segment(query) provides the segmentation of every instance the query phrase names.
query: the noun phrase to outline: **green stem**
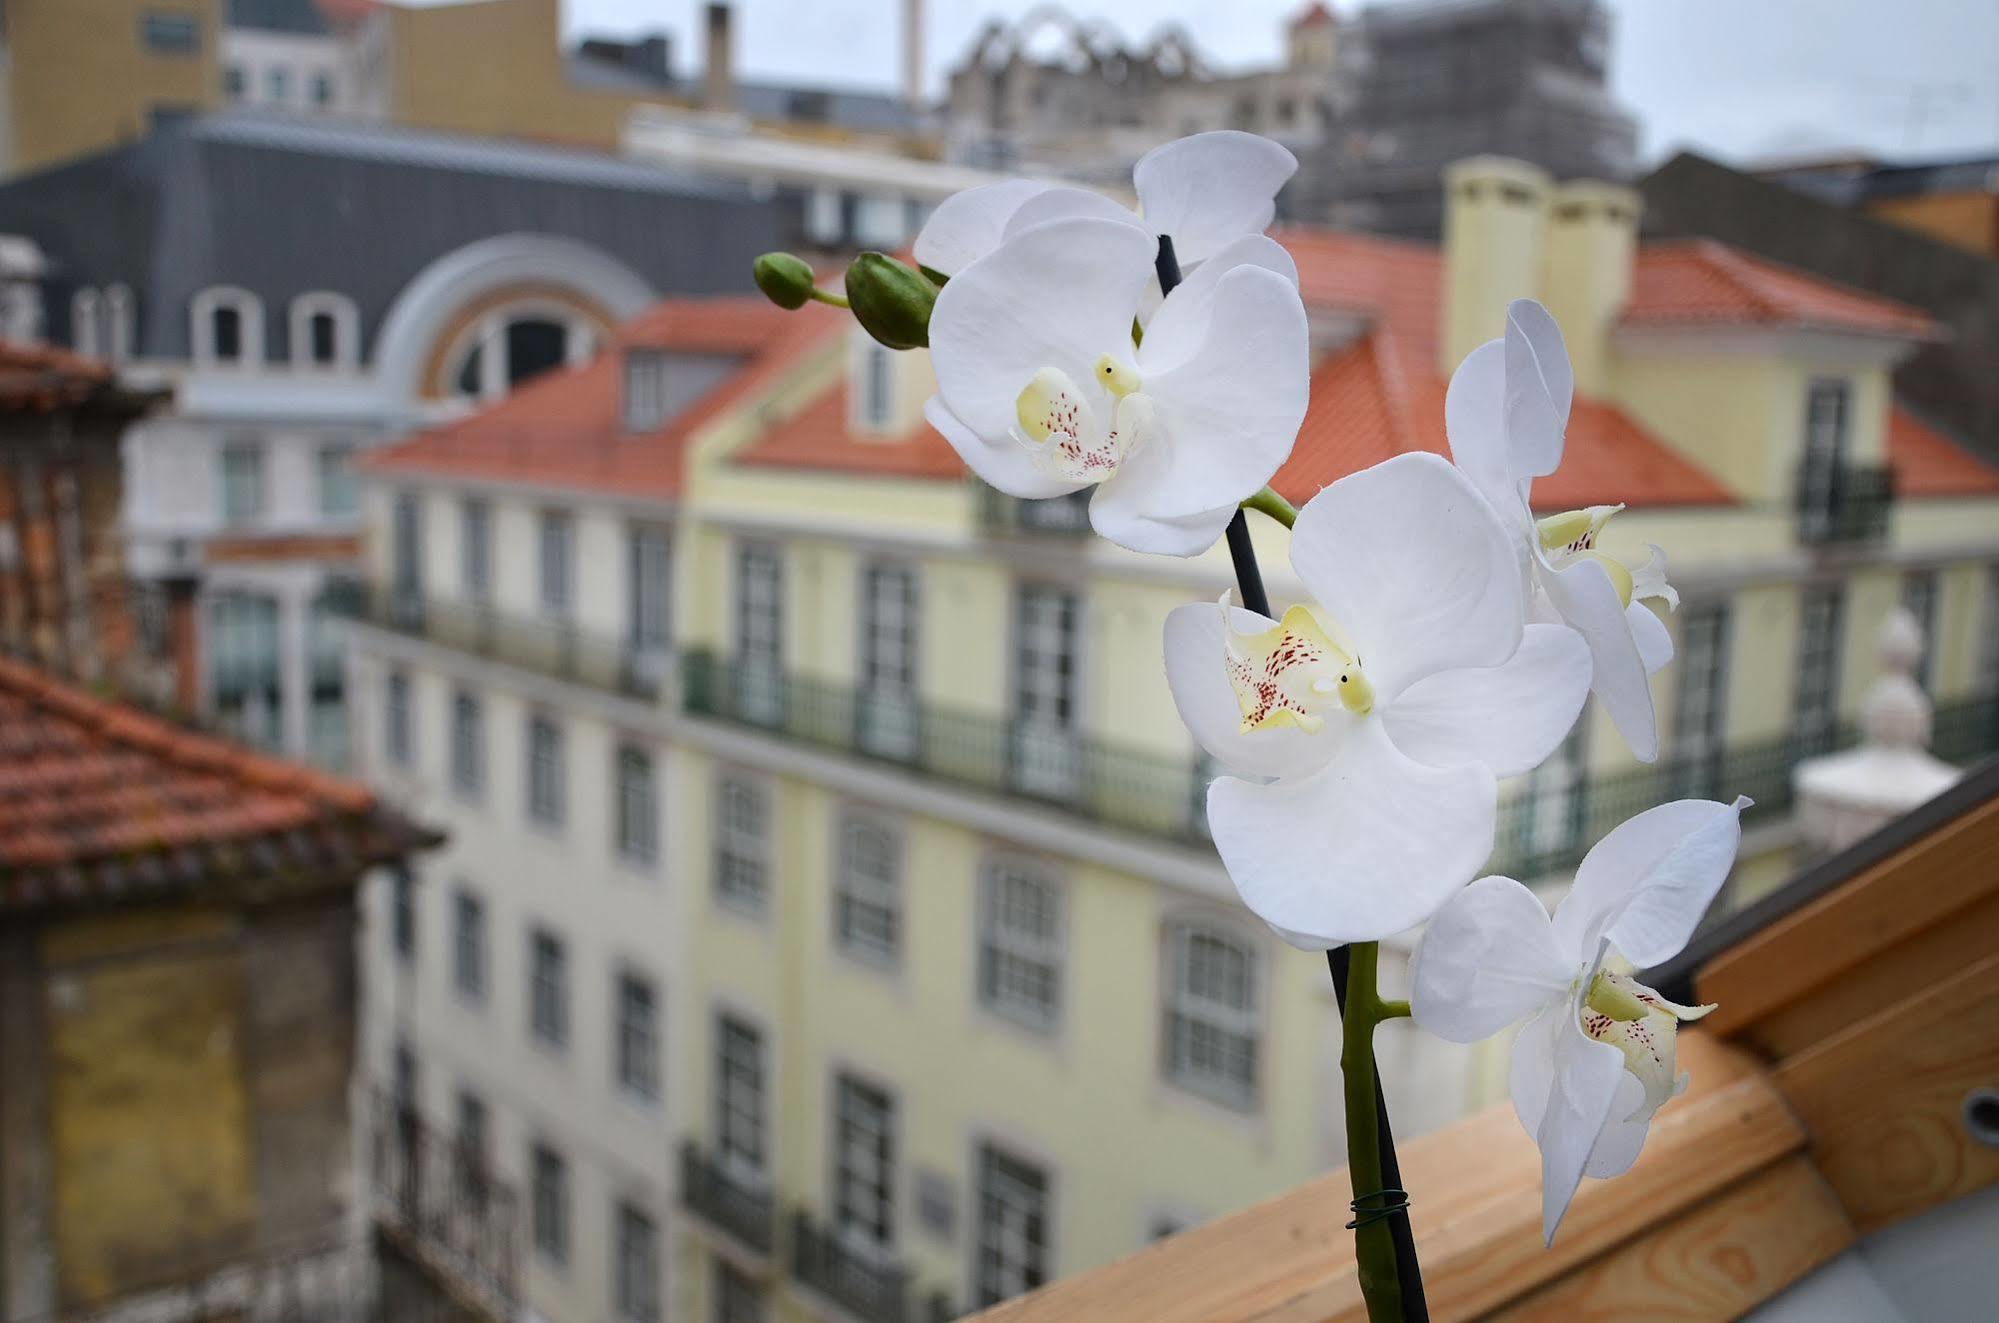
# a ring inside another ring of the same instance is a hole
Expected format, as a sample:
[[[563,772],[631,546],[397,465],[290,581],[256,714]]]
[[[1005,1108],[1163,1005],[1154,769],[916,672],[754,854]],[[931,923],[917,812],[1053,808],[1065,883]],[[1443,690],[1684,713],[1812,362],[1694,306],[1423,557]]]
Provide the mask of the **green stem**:
[[[810,290],[809,297],[814,300],[844,309],[850,307],[849,300],[843,295],[815,287]]]
[[[1287,528],[1294,527],[1297,511],[1291,504],[1269,487],[1265,487],[1240,503],[1243,509],[1259,511]]]
[[[1384,1183],[1376,1105],[1376,1068],[1372,1040],[1377,1025],[1390,1015],[1391,1004],[1382,1002],[1377,986],[1378,944],[1356,943],[1349,948],[1349,978],[1343,1023],[1342,1065],[1350,1183],[1356,1199],[1380,1191]],[[1357,1273],[1371,1323],[1402,1323],[1403,1311],[1394,1244],[1388,1218],[1370,1216],[1368,1208],[1379,1203],[1378,1197],[1363,1204],[1355,1215],[1361,1224],[1355,1231]]]

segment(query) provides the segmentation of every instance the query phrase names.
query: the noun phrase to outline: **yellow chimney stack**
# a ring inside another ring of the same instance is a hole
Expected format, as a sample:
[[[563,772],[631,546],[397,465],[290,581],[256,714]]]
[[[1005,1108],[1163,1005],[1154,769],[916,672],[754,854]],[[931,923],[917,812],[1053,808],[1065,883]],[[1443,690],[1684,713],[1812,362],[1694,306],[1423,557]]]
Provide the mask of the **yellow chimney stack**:
[[[1577,392],[1598,398],[1608,393],[1609,332],[1630,294],[1641,200],[1635,190],[1603,182],[1579,180],[1557,186],[1550,205],[1541,298],[1562,329],[1574,369]]]
[[[1506,305],[1515,298],[1540,297],[1552,183],[1549,174],[1528,163],[1504,157],[1480,156],[1453,163],[1444,170],[1445,197],[1442,332],[1438,339],[1441,371],[1448,374],[1479,344],[1502,335]]]

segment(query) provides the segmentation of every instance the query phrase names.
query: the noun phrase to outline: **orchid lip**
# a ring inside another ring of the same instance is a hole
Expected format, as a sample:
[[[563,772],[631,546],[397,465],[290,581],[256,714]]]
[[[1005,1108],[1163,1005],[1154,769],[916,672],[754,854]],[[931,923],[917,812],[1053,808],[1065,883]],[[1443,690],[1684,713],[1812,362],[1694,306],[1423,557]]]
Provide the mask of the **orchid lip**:
[[[1358,657],[1341,646],[1309,606],[1293,605],[1273,627],[1256,634],[1238,633],[1229,619],[1226,593],[1221,604],[1224,615],[1225,663],[1241,714],[1241,731],[1294,727],[1314,734],[1323,728],[1326,714],[1337,708],[1361,717],[1372,712],[1376,695]]]
[[[1015,438],[1030,449],[1037,467],[1053,476],[1084,486],[1108,480],[1155,428],[1156,406],[1151,398],[1140,393],[1141,380],[1135,370],[1106,353],[1093,366],[1092,377],[1115,402],[1111,425],[1106,429],[1083,388],[1062,369],[1041,367],[1017,396]]]

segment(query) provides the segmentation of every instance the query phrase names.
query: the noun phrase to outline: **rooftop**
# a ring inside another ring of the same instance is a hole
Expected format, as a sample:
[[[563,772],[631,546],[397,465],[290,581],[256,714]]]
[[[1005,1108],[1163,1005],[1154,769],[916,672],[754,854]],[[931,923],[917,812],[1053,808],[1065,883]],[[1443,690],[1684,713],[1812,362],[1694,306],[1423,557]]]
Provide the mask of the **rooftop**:
[[[52,345],[0,339],[0,412],[46,412],[98,403],[134,409],[143,408],[150,397],[120,387],[109,364]]]
[[[263,894],[344,878],[433,842],[428,834],[379,804],[368,788],[170,724],[115,701],[100,698],[17,660],[0,658],[0,913],[108,903],[175,891],[236,887]]]

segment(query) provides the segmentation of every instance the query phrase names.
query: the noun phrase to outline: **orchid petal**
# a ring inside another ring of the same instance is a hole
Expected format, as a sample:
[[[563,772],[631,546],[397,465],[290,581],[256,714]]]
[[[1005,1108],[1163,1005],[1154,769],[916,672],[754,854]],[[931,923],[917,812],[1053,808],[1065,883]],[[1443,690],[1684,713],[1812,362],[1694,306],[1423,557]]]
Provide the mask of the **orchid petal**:
[[[1505,427],[1510,469],[1516,478],[1524,480],[1553,473],[1560,463],[1564,447],[1564,435],[1572,405],[1574,376],[1558,324],[1541,303],[1523,299],[1509,304],[1505,338]]]
[[[1390,735],[1400,750],[1414,760],[1436,766],[1480,761],[1501,779],[1520,774],[1545,762],[1571,731],[1588,695],[1591,671],[1590,654],[1580,635],[1566,625],[1527,624],[1520,646],[1512,658],[1497,667],[1463,668],[1434,673],[1408,686],[1381,714]]]
[[[1056,367],[1079,379],[1088,378],[1101,355],[1130,351],[1130,319],[1152,270],[1153,240],[1134,227],[1104,220],[1082,219],[1053,222],[1032,228],[957,273],[938,295],[929,329],[932,362],[943,402],[968,428],[996,444],[1016,427],[1018,395],[1043,367]],[[1201,508],[1213,507],[1213,496]]]
[[[1554,1002],[1563,1002],[1576,973],[1575,965],[1557,945],[1547,909],[1531,891],[1514,879],[1487,875],[1453,895],[1428,923],[1415,949],[1410,969],[1412,1015],[1419,1027],[1450,1041],[1472,1044]]]
[[[1657,722],[1645,662],[1618,593],[1603,565],[1585,557],[1557,571],[1541,556],[1539,582],[1563,619],[1582,635],[1590,650],[1593,666],[1592,689],[1639,762],[1653,762],[1658,756]]]
[[[1470,878],[1492,849],[1497,783],[1483,766],[1434,769],[1411,761],[1395,749],[1377,720],[1359,719],[1326,768],[1309,777],[1261,786],[1226,777],[1209,787],[1209,830],[1245,905],[1288,938],[1330,944],[1378,940],[1422,921]]]
[[[1523,539],[1531,535],[1531,519],[1524,499],[1522,475],[1515,471],[1507,444],[1504,407],[1506,387],[1506,346],[1496,339],[1480,345],[1468,354],[1449,379],[1445,402],[1445,426],[1451,460],[1495,509],[1510,530]]]
[[[1195,134],[1153,149],[1138,160],[1132,172],[1144,224],[1150,232],[1171,236],[1179,262],[1186,267],[1206,259],[1236,237],[1263,232],[1274,220],[1276,195],[1299,166],[1293,153],[1270,139],[1240,131],[1224,130]]]
[[[1662,620],[1642,601],[1634,599],[1625,609],[1626,620],[1640,656],[1641,662],[1648,674],[1655,674],[1671,662],[1674,652],[1672,636]]]
[[[1680,800],[1657,806],[1622,823],[1592,847],[1579,866],[1572,889],[1554,912],[1555,932],[1564,949],[1583,961],[1592,960],[1602,939],[1606,939],[1639,969],[1656,965],[1680,953],[1731,869],[1740,840],[1740,812],[1752,802],[1740,797],[1732,804],[1703,800]]]
[[[1143,392],[1157,402],[1161,435],[1138,447],[1123,464],[1120,477],[1133,484],[1133,505],[1153,518],[1178,519],[1215,509],[1219,501],[1238,502],[1263,487],[1290,455],[1309,397],[1309,330],[1299,293],[1284,276],[1256,265],[1240,265],[1226,272],[1216,284],[1199,350],[1175,366],[1145,376]]]
[[[1408,453],[1343,478],[1321,491],[1300,511],[1293,531],[1292,563],[1315,599],[1326,608],[1367,670],[1380,701],[1389,702],[1422,677],[1457,668],[1498,666],[1512,656],[1522,639],[1523,605],[1513,543],[1486,502],[1450,463],[1429,453]]]
[[[1190,557],[1200,555],[1215,545],[1240,506],[1236,502],[1181,518],[1160,518],[1144,511],[1139,503],[1146,490],[1132,480],[1132,475],[1122,470],[1100,484],[1090,501],[1089,515],[1093,528],[1100,536],[1126,549],[1145,554]]]
[[[1521,1123],[1536,1140],[1542,1156],[1544,1240],[1549,1244],[1579,1185],[1592,1150],[1610,1118],[1624,1074],[1622,1053],[1609,1045],[1593,1041],[1581,1032],[1574,1003],[1566,999],[1546,1009],[1522,1028],[1514,1043],[1509,1074],[1509,1091]]]
[[[1295,262],[1281,245],[1264,235],[1249,235],[1229,243],[1168,294],[1157,312],[1145,323],[1144,338],[1136,357],[1141,374],[1169,369],[1193,357],[1202,348],[1213,313],[1215,293],[1223,275],[1243,265],[1261,266],[1286,278],[1295,289],[1298,280]]]
[[[1223,614],[1226,609],[1230,625],[1238,634],[1258,634],[1277,623],[1255,612],[1198,602],[1175,608],[1167,618],[1164,634],[1165,667],[1170,690],[1183,721],[1202,748],[1227,767],[1252,775],[1279,778],[1303,778],[1321,769],[1333,758],[1356,719],[1342,712],[1327,713],[1325,727],[1313,734],[1292,726],[1243,731],[1240,703],[1227,673]]]
[[[988,485],[1015,496],[1030,499],[1047,498],[1075,490],[1079,484],[1054,475],[1039,463],[1025,442],[1009,435],[989,442],[960,421],[936,395],[927,400],[922,411],[926,420],[950,443],[969,468]]]
[[[1156,243],[1156,236],[1130,209],[1100,193],[1073,186],[1054,186],[1046,188],[1024,201],[1007,221],[1002,241],[1010,240],[1033,226],[1062,219],[1091,218],[1110,220],[1138,228]]]
[[[917,263],[948,275],[955,275],[999,246],[1009,219],[1027,200],[1054,186],[1027,180],[1007,180],[963,190],[940,202],[917,235],[912,251]]]
[[[1635,1164],[1648,1134],[1652,1111],[1646,1104],[1644,1084],[1628,1071],[1618,1081],[1605,1124],[1589,1154],[1584,1169],[1584,1175],[1599,1180],[1623,1175]]]

